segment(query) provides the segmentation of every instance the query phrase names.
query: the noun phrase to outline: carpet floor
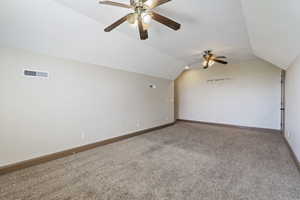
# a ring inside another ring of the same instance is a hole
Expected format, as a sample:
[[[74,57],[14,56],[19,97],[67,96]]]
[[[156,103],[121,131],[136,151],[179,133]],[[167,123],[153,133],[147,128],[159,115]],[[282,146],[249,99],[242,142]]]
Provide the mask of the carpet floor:
[[[146,134],[97,148],[43,164],[0,176],[0,200],[139,200],[300,200],[300,175],[283,139],[279,134],[213,126],[179,122],[172,126]]]

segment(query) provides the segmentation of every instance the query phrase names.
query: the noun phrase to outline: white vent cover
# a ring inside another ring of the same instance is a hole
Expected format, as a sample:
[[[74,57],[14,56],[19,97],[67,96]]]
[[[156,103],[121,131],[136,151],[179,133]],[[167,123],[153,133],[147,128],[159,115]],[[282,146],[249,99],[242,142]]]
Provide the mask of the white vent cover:
[[[24,69],[23,74],[24,76],[39,77],[47,78],[49,77],[49,73],[47,72],[36,71]]]

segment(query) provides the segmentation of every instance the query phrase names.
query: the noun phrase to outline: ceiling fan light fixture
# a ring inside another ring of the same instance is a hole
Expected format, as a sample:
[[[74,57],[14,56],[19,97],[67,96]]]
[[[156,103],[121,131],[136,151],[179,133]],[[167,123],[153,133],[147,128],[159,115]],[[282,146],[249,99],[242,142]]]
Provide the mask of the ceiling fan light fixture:
[[[153,5],[154,1],[153,0],[149,0],[145,2],[145,6],[146,5],[150,7]]]
[[[99,3],[103,5],[108,5],[130,9],[134,12],[128,14],[116,21],[112,24],[104,29],[105,32],[109,32],[116,28],[126,21],[134,27],[137,25],[140,37],[141,40],[145,40],[148,39],[148,28],[151,26],[149,25],[152,20],[156,21],[176,31],[180,29],[181,25],[173,20],[159,14],[154,11],[153,10],[153,9],[171,1],[171,0],[130,0],[130,4],[121,3],[108,0],[101,0]],[[151,6],[147,6],[146,1],[147,2],[152,5]]]
[[[130,24],[137,24],[137,17],[136,13],[133,13],[129,15],[127,19],[127,22]]]
[[[152,18],[151,14],[148,13],[148,12],[144,12],[141,14],[142,18],[144,24],[150,24],[152,20]]]
[[[217,56],[214,54],[213,54],[211,50],[206,50],[208,51],[204,51],[203,56],[204,62],[203,60],[202,66],[203,64],[204,69],[206,69],[210,67],[216,63],[219,63],[224,65],[228,64],[228,62],[224,60],[221,59],[225,59],[228,57],[224,56]]]
[[[207,61],[208,60],[205,60],[202,65],[205,67],[208,65],[210,67],[215,64],[215,61],[211,60]],[[208,64],[207,65],[207,63],[208,63]]]
[[[131,26],[129,27],[136,28],[138,26],[138,22],[136,21],[133,23],[128,24]]]

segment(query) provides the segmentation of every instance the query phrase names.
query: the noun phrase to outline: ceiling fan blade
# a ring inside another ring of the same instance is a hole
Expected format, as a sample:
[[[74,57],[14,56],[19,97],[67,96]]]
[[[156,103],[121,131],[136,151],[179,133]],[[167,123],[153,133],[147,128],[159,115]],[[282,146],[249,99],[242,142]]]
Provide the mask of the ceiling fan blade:
[[[170,2],[172,0],[155,0],[151,6],[149,7],[154,8],[155,8],[163,4]]]
[[[146,40],[148,37],[148,31],[144,29],[142,20],[141,16],[139,16],[138,21],[138,27],[141,41],[142,40]]]
[[[106,32],[110,32],[111,31],[121,24],[124,23],[131,14],[129,14],[125,16],[120,19],[112,24],[103,30]]]
[[[222,60],[214,59],[213,60],[213,61],[223,64],[228,64],[228,62]]]
[[[226,59],[228,57],[224,56],[218,56],[215,58],[220,59]]]
[[[101,4],[115,6],[125,8],[133,8],[133,6],[121,3],[109,1],[100,1],[99,3]]]
[[[174,21],[157,13],[156,12],[152,12],[152,19],[158,21],[160,23],[165,25],[174,30],[179,30],[181,26],[181,25]]]

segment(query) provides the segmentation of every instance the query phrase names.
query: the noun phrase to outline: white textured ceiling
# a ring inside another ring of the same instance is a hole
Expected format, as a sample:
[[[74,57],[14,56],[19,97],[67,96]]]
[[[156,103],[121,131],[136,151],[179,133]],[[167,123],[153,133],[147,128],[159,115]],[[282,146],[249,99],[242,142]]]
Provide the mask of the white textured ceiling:
[[[300,53],[300,0],[242,0],[242,4],[250,39],[254,54],[259,57],[270,62],[279,67],[286,69]]]
[[[0,45],[5,46],[25,49],[53,56],[77,60],[83,62],[95,64],[141,73],[164,78],[173,79],[181,72],[184,62],[174,58],[154,48],[144,44],[138,40],[116,32],[112,32],[108,34],[103,31],[104,25],[69,8],[53,0],[28,0],[24,1],[16,0],[0,0]]]
[[[228,0],[224,1],[216,0],[174,0],[161,6],[154,10],[178,22],[182,25],[180,30],[176,32],[154,21],[149,30],[149,39],[145,41],[140,42],[153,47],[173,57],[181,60],[188,64],[199,61],[201,53],[205,50],[212,49],[221,54],[228,54],[235,59],[246,59],[253,56],[250,46],[244,19],[240,0]],[[127,9],[109,6],[99,4],[97,0],[56,0],[64,5],[73,9],[107,26],[132,11]],[[136,40],[139,40],[137,28],[124,23],[114,31],[124,34]],[[128,4],[129,0],[114,0],[119,2],[123,2]]]
[[[224,1],[216,0],[174,0],[156,9],[158,12],[175,20],[182,24],[182,28],[176,32],[156,22],[152,22],[149,32],[149,40],[140,42],[137,29],[125,23],[110,33],[105,33],[103,29],[129,12],[129,10],[110,6],[99,5],[97,0],[28,0],[24,1],[16,0],[0,0],[0,44],[6,46],[27,49],[32,51],[54,56],[78,60],[84,62],[106,66],[170,79],[174,79],[181,71],[185,65],[199,63],[202,50],[213,49],[216,53],[228,56],[232,62],[236,60],[244,60],[253,58],[252,48],[255,55],[271,62],[281,67],[286,67],[299,52],[299,35],[299,0],[228,0]],[[129,2],[129,0],[114,0],[120,2]]]

